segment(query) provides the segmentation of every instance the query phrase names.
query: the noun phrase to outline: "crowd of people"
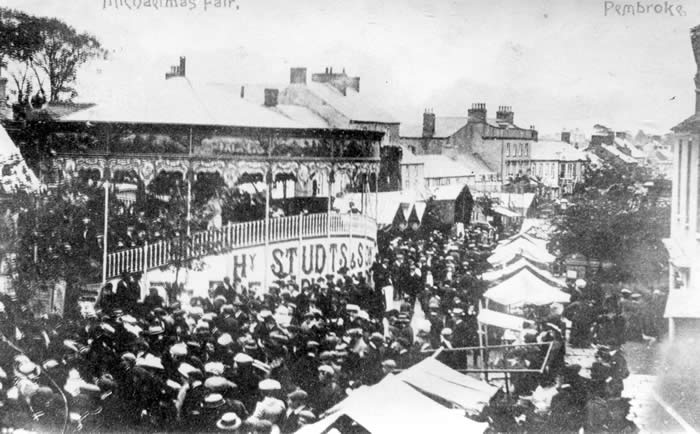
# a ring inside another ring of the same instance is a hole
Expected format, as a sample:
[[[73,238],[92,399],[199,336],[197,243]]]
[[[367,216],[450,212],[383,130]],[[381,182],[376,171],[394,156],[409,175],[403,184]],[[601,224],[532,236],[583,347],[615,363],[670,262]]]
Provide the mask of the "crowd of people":
[[[180,431],[231,431],[244,433],[291,432],[317,419],[359,386],[375,384],[390,372],[405,369],[442,348],[439,360],[454,368],[504,363],[510,367],[543,367],[542,373],[516,373],[511,376],[511,394],[498,394],[480,417],[498,432],[552,431],[569,433],[583,427],[590,432],[634,430],[626,418],[628,403],[620,395],[627,370],[621,348],[625,333],[617,298],[579,284],[571,287],[573,303],[563,312],[554,310],[536,319],[536,327],[524,333],[520,343],[537,345],[519,347],[499,360],[480,360],[480,351],[467,358],[451,348],[477,347],[483,344],[477,321],[479,302],[486,286],[479,277],[489,266],[486,260],[494,244],[490,232],[475,225],[456,237],[440,232],[397,236],[380,242],[380,252],[368,275],[348,275],[345,269],[299,287],[295,276],[283,276],[262,294],[248,288],[239,280],[226,278],[209,292],[208,297],[163,298],[155,287],[141,300],[139,276],[125,273],[116,285],[105,285],[92,315],[80,319],[43,318],[38,322],[27,309],[6,298],[0,308],[0,328],[4,337],[0,354],[0,427],[41,431],[61,430],[65,424],[75,431],[171,430]],[[588,379],[580,375],[581,367],[565,364],[567,328],[564,318],[572,322],[571,339],[583,345],[599,344],[598,358]],[[581,326],[577,305],[598,308],[594,323]]]

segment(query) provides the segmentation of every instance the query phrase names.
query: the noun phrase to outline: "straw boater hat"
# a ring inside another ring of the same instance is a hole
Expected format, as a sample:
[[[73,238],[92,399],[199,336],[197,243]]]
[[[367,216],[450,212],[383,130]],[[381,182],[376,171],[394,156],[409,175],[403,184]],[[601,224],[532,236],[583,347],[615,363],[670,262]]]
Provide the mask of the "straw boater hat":
[[[234,357],[234,362],[239,365],[245,365],[252,364],[254,360],[250,355],[243,353],[237,353]]]
[[[185,377],[188,378],[192,372],[196,371],[200,371],[198,369],[191,365],[187,363],[181,363],[179,367],[178,368],[178,372]]]
[[[204,383],[204,387],[211,391],[215,393],[224,393],[229,390],[234,389],[238,386],[224,377],[218,376],[207,378]]]
[[[209,409],[213,409],[218,408],[224,405],[225,401],[220,393],[211,393],[206,395],[204,399],[204,407]]]
[[[164,370],[164,367],[160,358],[154,356],[148,353],[144,358],[140,358],[136,359],[136,366],[155,369]]]
[[[281,389],[281,385],[277,380],[271,379],[266,379],[259,382],[259,386],[258,386],[260,391],[268,391],[268,392],[280,390]]]
[[[188,351],[187,345],[184,343],[179,343],[172,346],[169,351],[170,351],[171,356],[176,357],[183,357],[187,355]]]
[[[234,341],[230,334],[226,333],[223,333],[217,340],[217,344],[223,347],[227,347],[233,345]]]
[[[225,369],[225,365],[223,363],[219,362],[209,362],[204,365],[204,369],[205,373],[216,376],[219,376],[223,374]]]
[[[221,430],[228,431],[233,431],[238,429],[242,425],[242,421],[236,413],[232,412],[227,412],[229,413],[224,413],[216,424],[216,427]]]

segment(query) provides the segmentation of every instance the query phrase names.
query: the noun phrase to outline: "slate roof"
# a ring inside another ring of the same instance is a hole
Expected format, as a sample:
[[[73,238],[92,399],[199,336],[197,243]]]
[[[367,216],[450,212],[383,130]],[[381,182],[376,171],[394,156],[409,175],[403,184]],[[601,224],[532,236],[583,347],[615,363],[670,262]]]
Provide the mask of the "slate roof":
[[[700,114],[695,113],[671,129],[673,132],[677,133],[700,132]]]
[[[530,144],[530,159],[534,161],[586,161],[586,155],[582,152],[566,142],[550,140],[541,140]]]
[[[629,151],[630,156],[636,159],[642,159],[646,157],[645,153],[632,144],[629,140],[624,139],[620,138],[614,138],[614,142],[619,148],[623,148]],[[623,149],[619,149],[624,153]]]
[[[494,173],[487,165],[476,156],[466,155],[461,155],[454,159],[444,155],[416,155],[415,159],[424,163],[424,178],[436,178],[459,177],[476,176],[490,174]]]
[[[614,146],[606,145],[601,145],[601,147],[607,151],[620,159],[624,162],[629,164],[633,164],[638,163],[636,159],[626,154],[619,150]]]
[[[436,116],[435,123],[435,132],[432,138],[449,138],[467,124],[467,117],[453,116]],[[423,124],[406,124],[402,123],[400,126],[400,136],[408,138],[418,138],[422,137],[423,129]]]

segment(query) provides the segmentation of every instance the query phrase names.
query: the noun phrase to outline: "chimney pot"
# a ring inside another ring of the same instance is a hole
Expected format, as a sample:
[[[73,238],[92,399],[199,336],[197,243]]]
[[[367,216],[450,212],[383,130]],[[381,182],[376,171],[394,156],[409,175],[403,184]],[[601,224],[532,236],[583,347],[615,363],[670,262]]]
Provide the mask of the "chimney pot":
[[[507,106],[503,105],[505,106],[499,106],[499,109],[496,115],[497,120],[501,120],[502,121],[510,124],[514,124],[514,114],[511,106]]]
[[[240,93],[240,97],[242,100],[245,96],[245,86],[241,86]]]
[[[486,122],[487,116],[487,112],[485,103],[473,103],[472,108],[468,110],[468,121],[475,122]]]
[[[180,56],[178,65],[171,66],[170,72],[166,72],[165,77],[167,79],[174,77],[186,77],[186,59],[184,56]]]
[[[278,103],[278,99],[279,91],[278,89],[274,89],[266,88],[264,91],[264,105],[267,107],[276,107]]]

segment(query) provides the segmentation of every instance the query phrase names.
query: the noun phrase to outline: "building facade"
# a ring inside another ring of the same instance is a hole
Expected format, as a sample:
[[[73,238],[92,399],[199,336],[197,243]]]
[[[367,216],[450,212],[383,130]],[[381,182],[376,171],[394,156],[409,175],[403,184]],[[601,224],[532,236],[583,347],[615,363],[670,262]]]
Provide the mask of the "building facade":
[[[700,323],[700,25],[691,30],[691,41],[698,69],[695,78],[696,105],[694,114],[672,129],[675,134],[673,147],[672,200],[670,238],[664,241],[669,253],[669,293],[664,315],[669,321],[669,333],[671,338],[690,333],[696,334]]]
[[[529,173],[541,182],[545,190],[545,194],[551,198],[557,198],[564,194],[572,194],[575,184],[582,182],[587,159],[584,153],[576,149],[568,143],[561,141],[540,140],[532,145]]]
[[[514,112],[510,106],[500,106],[495,118],[488,118],[486,105],[482,103],[474,104],[468,111],[467,138],[465,151],[477,155],[493,170],[505,179],[520,174],[525,174],[530,166],[530,158],[532,145],[538,141],[538,134],[534,127],[528,129],[520,128],[514,124]]]

